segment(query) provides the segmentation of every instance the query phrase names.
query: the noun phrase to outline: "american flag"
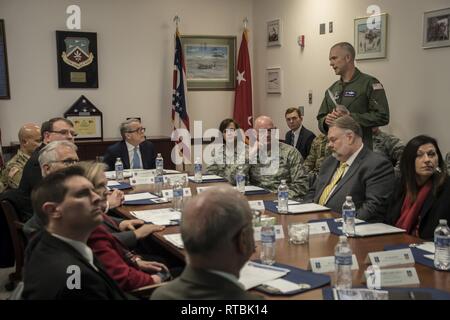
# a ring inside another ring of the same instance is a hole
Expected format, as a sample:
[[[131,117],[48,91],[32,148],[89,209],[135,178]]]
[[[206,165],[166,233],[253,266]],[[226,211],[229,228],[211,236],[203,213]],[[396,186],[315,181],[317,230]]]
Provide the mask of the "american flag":
[[[185,61],[180,38],[180,35],[177,27],[175,37],[175,55],[174,60],[173,83],[172,106],[172,120],[174,131],[172,135],[172,140],[176,141],[178,147],[180,151],[183,147],[185,160],[191,159],[189,149],[190,145],[190,141],[184,142],[178,136],[175,130],[179,128],[189,130],[189,117],[187,113],[186,93],[187,89]]]

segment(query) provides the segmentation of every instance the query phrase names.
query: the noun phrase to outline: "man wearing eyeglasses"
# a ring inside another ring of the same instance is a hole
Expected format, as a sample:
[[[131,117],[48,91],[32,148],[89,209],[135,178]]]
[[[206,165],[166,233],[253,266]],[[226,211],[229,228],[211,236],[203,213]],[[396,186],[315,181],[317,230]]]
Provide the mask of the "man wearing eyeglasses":
[[[38,161],[43,178],[52,173],[80,162],[77,153],[77,146],[72,142],[62,140],[64,141],[53,141],[47,144],[39,153]],[[23,228],[24,233],[30,238],[33,233],[42,229],[43,224],[34,212],[33,215],[25,224]]]
[[[145,139],[145,129],[142,125],[139,119],[133,118],[120,123],[120,132],[123,139],[124,140],[108,147],[104,156],[104,161],[108,166],[110,170],[114,170],[116,159],[121,158],[125,169],[151,169],[155,168],[155,162],[156,156],[153,144]]]
[[[76,135],[73,124],[70,120],[60,117],[56,117],[44,122],[41,127],[42,143],[32,154],[25,166],[19,186],[20,191],[27,197],[30,197],[31,191],[42,179],[41,170],[38,159],[40,150],[44,148],[48,144],[53,141],[65,140],[73,143]]]

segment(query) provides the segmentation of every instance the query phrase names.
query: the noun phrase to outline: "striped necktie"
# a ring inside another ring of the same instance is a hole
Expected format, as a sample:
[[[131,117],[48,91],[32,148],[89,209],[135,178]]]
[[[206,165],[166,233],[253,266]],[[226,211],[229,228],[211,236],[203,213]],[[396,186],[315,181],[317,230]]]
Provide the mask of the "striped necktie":
[[[331,192],[337,183],[338,183],[342,176],[345,171],[345,168],[348,166],[346,162],[344,162],[340,164],[340,165],[333,176],[332,179],[329,184],[325,187],[319,199],[319,204],[321,205],[325,205]]]

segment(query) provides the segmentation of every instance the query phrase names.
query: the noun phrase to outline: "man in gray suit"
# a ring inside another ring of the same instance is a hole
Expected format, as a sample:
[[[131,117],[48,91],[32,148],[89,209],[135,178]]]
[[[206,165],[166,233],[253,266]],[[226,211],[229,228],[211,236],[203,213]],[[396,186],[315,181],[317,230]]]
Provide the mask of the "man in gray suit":
[[[332,211],[340,213],[346,196],[352,196],[356,209],[358,218],[370,222],[383,221],[383,216],[385,212],[387,202],[393,190],[394,172],[392,165],[385,157],[371,151],[362,141],[362,131],[360,125],[350,116],[346,115],[335,120],[328,131],[328,144],[333,154],[325,159],[320,169],[317,179],[305,198],[306,202],[314,202],[329,207]]]
[[[254,243],[251,211],[247,200],[238,192],[228,186],[221,186],[216,188],[212,188],[193,198],[184,209],[180,227],[182,237],[187,254],[187,266],[179,277],[166,285],[159,288],[152,295],[151,300],[173,299],[180,300],[212,299],[247,300],[260,298],[258,296],[247,293],[238,279],[240,270],[254,252]]]

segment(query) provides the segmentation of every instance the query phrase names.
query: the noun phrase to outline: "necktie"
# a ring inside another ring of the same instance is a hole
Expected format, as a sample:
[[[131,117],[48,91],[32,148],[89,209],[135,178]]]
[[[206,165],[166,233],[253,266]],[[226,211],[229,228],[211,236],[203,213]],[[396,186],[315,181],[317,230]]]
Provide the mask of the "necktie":
[[[138,147],[135,147],[134,150],[133,158],[132,163],[133,169],[140,169],[141,167],[138,151]]]
[[[330,194],[336,184],[338,183],[342,176],[345,171],[345,169],[348,165],[345,162],[340,164],[333,177],[329,184],[325,187],[319,199],[319,204],[321,205],[325,205],[326,201],[327,201]]]
[[[291,145],[294,146],[295,146],[295,132],[292,132],[292,138]]]

